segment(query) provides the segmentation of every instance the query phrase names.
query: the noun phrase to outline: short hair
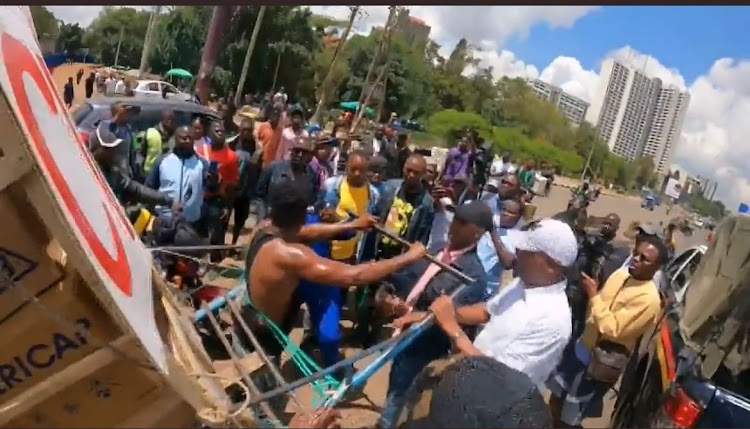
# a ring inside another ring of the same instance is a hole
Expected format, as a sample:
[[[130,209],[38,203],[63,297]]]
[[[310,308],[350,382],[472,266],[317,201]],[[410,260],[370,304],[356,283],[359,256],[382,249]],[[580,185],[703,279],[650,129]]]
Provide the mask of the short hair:
[[[640,244],[646,243],[652,245],[657,249],[659,257],[659,264],[662,265],[666,263],[669,258],[669,251],[667,247],[665,242],[660,238],[654,235],[649,235],[643,234],[639,239]]]
[[[306,219],[307,209],[310,204],[311,200],[309,193],[295,181],[287,179],[272,185],[269,191],[269,200],[270,212],[269,216],[273,224],[281,228],[297,227],[304,225]]]
[[[365,161],[368,162],[370,161],[370,157],[368,153],[364,150],[359,148],[353,150],[348,153],[347,158],[347,162],[351,160],[356,157],[359,157]]]
[[[479,356],[437,360],[427,366],[414,381],[407,392],[405,404],[401,410],[396,426],[405,429],[430,428],[551,428],[551,423],[548,408],[540,391],[527,375],[487,356]]]

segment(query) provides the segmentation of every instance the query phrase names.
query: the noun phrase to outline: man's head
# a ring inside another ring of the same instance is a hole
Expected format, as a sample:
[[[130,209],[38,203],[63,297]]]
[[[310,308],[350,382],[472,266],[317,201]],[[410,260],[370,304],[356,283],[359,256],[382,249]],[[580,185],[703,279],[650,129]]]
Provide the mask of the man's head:
[[[114,102],[111,107],[111,111],[112,121],[119,125],[125,125],[129,123],[133,110],[133,106],[127,104],[121,101]]]
[[[73,77],[69,77],[68,79],[68,83],[72,84],[73,82]]]
[[[497,203],[501,205],[500,218],[500,227],[508,229],[516,227],[523,216],[524,206],[520,199],[509,199]]]
[[[425,158],[421,155],[417,154],[412,154],[407,159],[404,165],[403,171],[404,179],[404,186],[407,190],[416,191],[422,188],[422,181],[426,173],[427,165]]]
[[[240,147],[246,150],[250,149],[251,147],[254,149],[255,142],[254,139],[254,130],[255,124],[252,118],[245,117],[244,116],[240,123],[239,130],[239,134],[238,138],[240,143]]]
[[[310,197],[307,193],[306,188],[291,180],[283,180],[272,185],[269,191],[269,217],[273,225],[292,234],[296,234],[299,230],[306,222],[307,211],[310,201]]]
[[[291,123],[292,128],[296,131],[301,129],[304,122],[304,116],[301,108],[296,106],[292,108],[290,113]]]
[[[312,161],[314,150],[314,146],[310,138],[300,139],[290,150],[290,161],[293,167],[299,169],[303,168]]]
[[[206,128],[204,122],[201,117],[195,117],[191,123],[191,128],[192,138],[196,140],[203,139],[206,135]]]
[[[448,246],[450,250],[457,250],[466,248],[475,245],[484,233],[492,229],[492,211],[487,205],[479,201],[472,201],[470,203],[459,205],[454,208],[454,216],[448,231]]]
[[[604,219],[602,226],[600,230],[600,235],[609,242],[615,238],[621,222],[620,216],[615,213],[609,213]]]
[[[272,128],[276,128],[279,124],[283,113],[283,107],[278,104],[271,107],[268,113],[268,121]]]
[[[374,185],[380,185],[385,179],[385,174],[387,167],[387,160],[383,157],[378,155],[374,155],[370,160],[369,165],[369,181]]]
[[[365,152],[359,149],[350,152],[347,159],[346,170],[346,178],[349,185],[353,187],[363,187],[367,182],[367,177],[369,169],[369,158]]]
[[[542,395],[533,382],[523,373],[487,356],[473,357],[456,356],[432,361],[415,379],[407,391],[404,404],[395,422],[395,427],[402,429],[452,428],[552,428],[549,412]]]
[[[162,129],[168,133],[174,132],[175,128],[175,112],[171,109],[163,109],[161,117],[161,123]]]
[[[397,146],[398,148],[402,148],[407,146],[408,138],[408,134],[403,132],[398,134],[397,141]]]
[[[500,180],[499,180],[495,178],[490,178],[484,186],[483,189],[483,193],[485,194],[489,194],[490,196],[494,196],[498,194],[500,185]]]
[[[668,249],[663,241],[655,236],[651,235],[647,235],[642,237],[633,252],[633,257],[628,268],[630,275],[637,280],[648,280],[652,279],[656,272],[659,271],[668,258]]]
[[[332,156],[334,147],[336,142],[336,139],[332,137],[327,137],[325,138],[320,138],[317,143],[315,147],[315,151],[314,156],[319,162],[328,162]]]
[[[466,138],[462,138],[458,141],[457,146],[457,148],[462,152],[467,152],[468,150],[468,142]]]
[[[222,102],[219,106],[217,110],[218,116],[223,120],[227,120],[227,116],[229,112],[229,106],[226,102]]]
[[[562,281],[564,277],[564,268],[568,267],[575,262],[578,252],[578,245],[575,235],[568,225],[558,220],[545,219],[530,224],[516,244],[516,267],[518,275],[527,287],[546,286]]]
[[[226,136],[224,123],[220,121],[214,121],[211,125],[211,137],[212,143],[216,146],[222,146],[225,142]]]
[[[504,152],[502,155],[502,161],[505,163],[509,163],[511,158],[511,154],[508,152]]]
[[[174,136],[175,144],[174,151],[179,154],[191,154],[194,150],[194,142],[190,128],[187,126],[181,126],[175,129]]]
[[[519,197],[521,193],[521,186],[518,177],[514,174],[504,174],[500,180],[500,185],[498,189],[498,194],[501,199],[514,199]]]
[[[101,166],[108,167],[112,166],[116,158],[116,148],[123,142],[108,128],[110,127],[104,124],[100,124],[96,129],[91,138],[89,144],[90,149],[95,159]]]

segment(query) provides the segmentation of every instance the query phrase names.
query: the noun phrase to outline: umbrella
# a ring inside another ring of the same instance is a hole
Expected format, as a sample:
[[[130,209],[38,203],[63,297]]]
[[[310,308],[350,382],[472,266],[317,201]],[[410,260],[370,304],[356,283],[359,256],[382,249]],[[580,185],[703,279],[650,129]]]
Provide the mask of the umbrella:
[[[179,78],[188,79],[192,79],[193,75],[189,72],[186,70],[179,68],[175,68],[170,70],[166,73],[166,76],[173,76]]]
[[[357,111],[359,108],[359,102],[353,101],[347,102],[341,102],[339,105],[342,109],[350,111]],[[371,108],[366,106],[365,111],[365,115],[368,117],[375,117],[375,111]]]

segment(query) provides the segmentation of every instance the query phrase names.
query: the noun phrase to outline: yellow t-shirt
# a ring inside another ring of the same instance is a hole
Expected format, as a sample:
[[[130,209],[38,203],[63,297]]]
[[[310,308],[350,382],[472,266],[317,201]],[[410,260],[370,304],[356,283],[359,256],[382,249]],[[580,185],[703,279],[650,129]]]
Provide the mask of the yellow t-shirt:
[[[366,185],[358,188],[349,186],[345,179],[341,181],[340,194],[340,199],[338,207],[336,209],[339,216],[344,218],[348,217],[347,210],[355,213],[359,216],[367,215],[367,209],[369,201],[369,187]],[[355,237],[349,240],[340,241],[334,240],[331,246],[331,258],[335,260],[344,260],[350,258],[355,254],[357,245],[360,238],[359,232]]]

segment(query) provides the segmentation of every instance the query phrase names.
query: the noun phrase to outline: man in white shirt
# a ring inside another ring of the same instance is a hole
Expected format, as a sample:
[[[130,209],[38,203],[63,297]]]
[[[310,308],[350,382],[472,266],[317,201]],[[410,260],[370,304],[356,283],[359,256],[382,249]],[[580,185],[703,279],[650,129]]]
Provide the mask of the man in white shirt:
[[[116,80],[111,76],[109,76],[105,81],[105,94],[110,96],[115,93]]]
[[[500,160],[493,161],[491,165],[490,172],[490,176],[493,177],[501,176],[507,173],[512,173],[515,171],[515,167],[510,161],[510,155],[508,152],[504,152]]]
[[[114,91],[117,94],[124,94],[125,92],[125,84],[124,80],[121,78],[117,80]]]
[[[573,264],[577,255],[577,243],[571,228],[559,221],[546,219],[532,225],[516,242],[516,269],[519,276],[488,302],[456,308],[447,296],[439,297],[430,308],[435,315],[437,324],[447,333],[460,353],[471,356],[487,355],[525,374],[541,389],[544,383],[558,364],[571,333],[571,315],[565,291],[566,284],[564,268]],[[465,334],[461,326],[483,324],[487,324],[473,343]],[[408,315],[393,322],[394,326],[402,327],[422,319],[425,313]]]

